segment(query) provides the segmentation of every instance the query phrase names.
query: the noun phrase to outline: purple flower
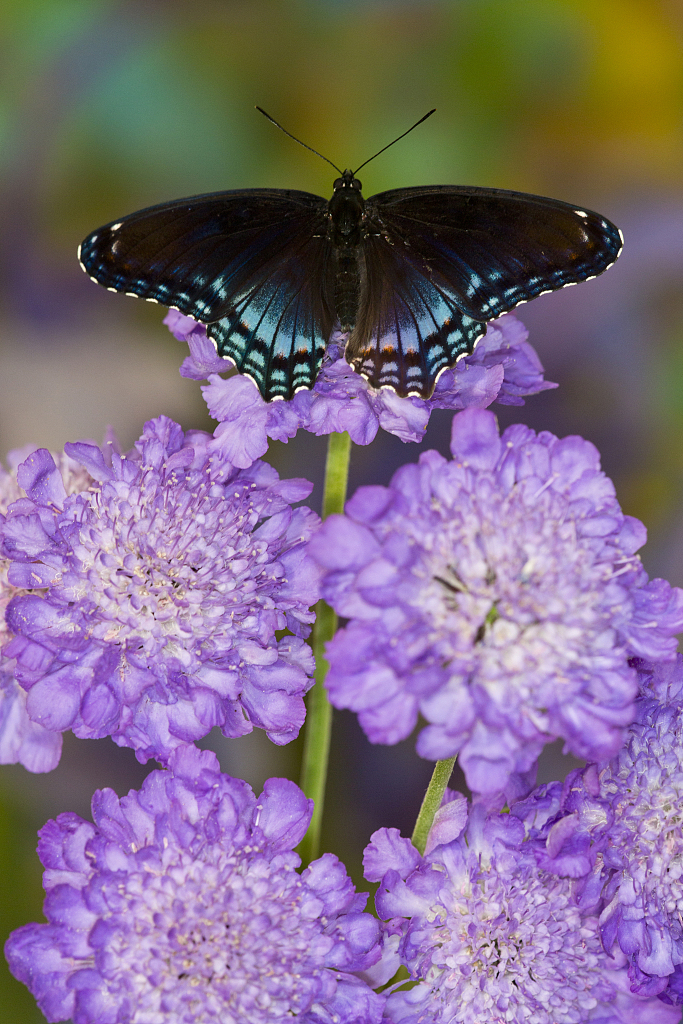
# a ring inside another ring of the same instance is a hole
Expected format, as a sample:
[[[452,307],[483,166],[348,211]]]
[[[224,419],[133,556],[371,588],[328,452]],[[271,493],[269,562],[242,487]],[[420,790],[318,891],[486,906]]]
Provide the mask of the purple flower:
[[[12,504],[0,534],[5,555],[11,559],[8,578],[12,585],[35,592],[14,597],[7,608],[7,623],[14,635],[4,652],[16,660],[16,678],[28,692],[27,711],[32,720],[57,733],[71,728],[80,738],[112,735],[117,743],[133,747],[141,761],[153,756],[163,761],[177,744],[197,740],[218,725],[227,737],[248,733],[256,724],[280,745],[296,736],[304,718],[303,693],[311,686],[312,654],[305,641],[318,591],[317,572],[304,547],[319,521],[309,509],[289,506],[310,493],[311,485],[302,480],[280,481],[275,471],[262,462],[238,471],[218,452],[209,453],[210,436],[198,431],[184,434],[178,425],[164,417],[148,423],[134,450],[124,457],[85,443],[67,445],[67,451],[98,483],[88,491],[69,494],[48,451],[37,451],[19,467],[18,478],[28,497]]]
[[[601,916],[603,939],[608,950],[616,942],[630,959],[630,973],[634,990],[654,994],[668,990],[668,998],[678,1004],[683,1003],[680,982],[672,975],[680,975],[683,961],[683,659],[680,653],[673,664],[665,666],[640,665],[643,695],[638,702],[637,721],[629,728],[625,747],[600,773],[600,797],[607,802],[613,817],[606,828],[591,829],[598,848],[603,851],[607,880],[603,893],[606,906]]]
[[[596,764],[591,764],[585,769],[578,769],[569,773],[563,784],[556,782],[539,786],[524,798],[511,802],[509,812],[523,823],[528,841],[534,847],[538,865],[547,871],[577,880],[576,894],[582,908],[598,913],[603,904],[601,895],[604,882],[604,862],[599,848],[594,841],[594,833],[602,832],[612,819],[607,801],[600,798],[600,789]]]
[[[248,784],[220,773],[215,755],[187,745],[170,756],[171,771],[152,771],[141,788],[120,799],[110,789],[96,792],[92,804],[94,825],[69,812],[40,830],[39,854],[45,867],[47,924],[30,924],[12,933],[4,949],[13,974],[28,986],[49,1022],[73,1019],[74,1024],[202,1024],[236,1022],[274,1024],[290,1019],[306,1024],[379,1024],[384,1000],[353,974],[372,966],[380,957],[378,922],[363,910],[367,897],[356,892],[341,862],[328,853],[299,874],[300,857],[292,850],[306,833],[313,803],[288,779],[269,779],[257,800]]]
[[[627,957],[632,991],[679,1005],[683,1002],[683,855],[683,657],[679,654],[673,662],[652,664],[636,659],[641,685],[636,721],[627,730],[625,745],[611,761],[572,772],[564,782],[538,788],[524,800],[512,804],[510,813],[524,823],[528,838],[535,844],[538,863],[544,869],[577,879],[580,905],[599,911],[603,944],[608,951],[620,950]]]
[[[326,647],[330,668],[326,682],[333,705],[354,709],[370,741],[393,744],[411,734],[420,712],[429,724],[418,737],[417,752],[434,761],[458,754],[471,790],[489,794],[504,789],[511,774],[530,772],[543,745],[559,735],[576,756],[598,759],[613,756],[623,739],[623,728],[634,718],[637,679],[628,659],[634,655],[670,661],[676,652],[674,635],[683,628],[683,592],[661,580],[649,581],[636,552],[646,539],[643,524],[621,512],[610,480],[601,472],[597,450],[581,437],[559,438],[515,424],[500,437],[493,413],[472,408],[454,416],[450,463],[435,451],[423,452],[418,464],[401,467],[388,487],[361,487],[347,504],[345,515],[329,517],[309,546],[323,570],[323,596],[348,623]]]
[[[48,772],[59,764],[62,746],[61,735],[53,732],[29,718],[26,708],[27,695],[15,679],[15,661],[0,652],[0,764],[20,763],[31,772]],[[4,523],[8,506],[26,495],[17,480],[17,466],[36,449],[30,445],[23,449],[9,453],[10,473],[0,466],[0,524]],[[87,489],[95,482],[85,470],[65,454],[53,456],[67,493],[76,493]],[[8,559],[0,556],[0,649],[7,644],[12,635],[5,622],[5,611],[12,598],[27,591],[10,584],[7,577]]]
[[[376,831],[364,855],[366,879],[380,882],[375,903],[380,917],[386,921],[383,963],[370,972],[384,977],[401,964],[408,971],[412,983],[405,989],[400,981],[389,988],[385,1016],[396,1024],[582,1024],[668,1024],[678,1020],[679,1011],[658,1001],[630,993],[623,958],[611,958],[602,947],[597,916],[583,914],[574,897],[574,883],[538,869],[533,851],[525,846],[523,825],[509,814],[486,817],[482,805],[472,809],[468,825],[458,838],[438,846],[423,858],[394,828]]]
[[[226,380],[216,375],[232,368],[232,361],[218,356],[213,342],[207,337],[204,326],[172,309],[163,321],[178,339],[189,342],[190,354],[181,367],[181,374],[196,380],[210,379],[203,389],[211,416],[220,421],[214,436],[234,465],[245,466],[266,452],[269,437],[286,442],[300,427],[317,435],[348,431],[355,444],[369,445],[380,427],[406,441],[421,441],[432,410],[488,406],[495,400],[503,404],[524,405],[523,397],[557,386],[543,379],[543,368],[534,349],[527,341],[528,331],[510,314],[489,325],[485,336],[479,341],[474,352],[440,375],[433,395],[428,401],[415,397],[399,398],[392,389],[374,390],[363,377],[353,371],[343,358],[346,336],[336,331],[328,345],[320,373],[312,390],[300,390],[291,401],[265,403],[249,377],[235,375]]]
[[[18,685],[14,675],[14,661],[0,657],[0,764],[9,764],[20,763],[30,772],[41,773],[53,770],[59,762],[62,748],[61,735],[50,731],[29,718],[26,708],[27,693]]]

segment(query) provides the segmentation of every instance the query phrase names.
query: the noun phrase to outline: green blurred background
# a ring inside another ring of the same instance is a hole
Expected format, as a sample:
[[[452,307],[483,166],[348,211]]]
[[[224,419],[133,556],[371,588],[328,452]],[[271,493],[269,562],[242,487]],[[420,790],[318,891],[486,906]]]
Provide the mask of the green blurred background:
[[[643,519],[651,535],[643,557],[649,572],[683,585],[683,137],[683,8],[679,0],[326,0],[192,0],[191,4],[169,0],[5,0],[0,10],[0,455],[29,441],[52,448],[82,437],[100,439],[110,423],[128,447],[148,417],[165,412],[186,426],[211,429],[197,384],[177,376],[185,352],[161,324],[163,310],[97,289],[80,271],[74,254],[81,238],[100,224],[152,203],[220,188],[291,187],[331,195],[331,168],[275,130],[253,108],[257,102],[297,135],[341,166],[356,166],[435,105],[438,114],[362,172],[365,195],[403,185],[442,183],[490,185],[550,195],[600,210],[624,228],[626,252],[605,277],[525,306],[520,314],[557,390],[529,399],[524,409],[496,408],[503,425],[519,419],[559,434],[580,433],[597,443],[626,511]],[[16,926],[41,917],[40,867],[34,852],[36,828],[63,809],[87,815],[92,789],[109,784],[122,794],[147,774],[127,749],[66,738],[62,764],[49,776],[32,776],[18,765],[0,768],[0,941]],[[345,858],[356,877],[369,832],[383,824],[410,830],[430,768],[415,756],[410,742],[391,748],[369,748],[349,715],[337,715],[325,846]],[[231,743],[210,737],[224,768],[259,787],[270,774],[298,775],[299,744],[280,750],[257,735]],[[419,447],[381,436],[367,449],[354,449],[351,485],[385,481],[401,462],[418,458]],[[304,435],[269,454],[282,473],[314,478],[319,503],[324,441]],[[32,998],[0,967],[0,1024],[42,1021]],[[447,450],[450,416],[436,413],[424,444]],[[555,747],[541,765],[541,779],[557,777],[569,764]]]

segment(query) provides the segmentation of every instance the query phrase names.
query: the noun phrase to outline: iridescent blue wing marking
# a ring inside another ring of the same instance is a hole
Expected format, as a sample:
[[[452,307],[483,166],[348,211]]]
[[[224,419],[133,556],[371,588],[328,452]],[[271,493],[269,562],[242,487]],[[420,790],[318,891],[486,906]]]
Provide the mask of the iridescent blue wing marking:
[[[368,233],[365,243],[368,288],[362,294],[358,322],[347,348],[347,359],[376,386],[391,385],[401,394],[431,395],[440,368],[451,366],[464,351],[470,351],[485,327],[478,327],[538,295],[595,277],[615,262],[624,242],[618,229],[601,215],[552,199],[503,190],[453,186],[432,186],[392,190],[371,197],[364,206]],[[389,279],[376,295],[378,265],[383,265]],[[397,294],[393,301],[386,293],[391,281]],[[394,343],[400,333],[400,350]],[[430,315],[435,323],[430,334]]]
[[[185,199],[142,210],[93,232],[82,244],[79,257],[85,272],[105,287],[173,307],[207,325],[207,333],[215,339],[219,354],[232,358],[239,370],[252,376],[265,399],[290,398],[297,389],[313,385],[334,323],[334,273],[327,233],[327,201],[306,192],[267,189],[216,193]]]

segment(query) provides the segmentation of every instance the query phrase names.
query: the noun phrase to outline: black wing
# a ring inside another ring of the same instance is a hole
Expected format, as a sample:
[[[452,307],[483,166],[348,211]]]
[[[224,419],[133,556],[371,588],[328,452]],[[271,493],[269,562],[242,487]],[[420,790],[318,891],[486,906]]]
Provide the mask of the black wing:
[[[369,198],[365,207],[368,236],[364,242],[366,268],[357,325],[347,347],[347,359],[376,386],[394,386],[399,394],[431,395],[439,371],[473,348],[474,342],[484,331],[486,322],[541,294],[595,277],[614,263],[624,243],[620,231],[601,215],[557,200],[503,190],[449,186],[432,186],[391,190]]]
[[[196,196],[145,209],[102,228],[87,237],[78,254],[84,270],[102,286],[175,308],[207,325],[207,332],[216,342],[219,355],[231,357],[240,371],[252,376],[265,399],[290,398],[297,389],[313,385],[334,323],[334,274],[331,245],[327,240],[327,200],[309,193],[286,190],[253,189]]]

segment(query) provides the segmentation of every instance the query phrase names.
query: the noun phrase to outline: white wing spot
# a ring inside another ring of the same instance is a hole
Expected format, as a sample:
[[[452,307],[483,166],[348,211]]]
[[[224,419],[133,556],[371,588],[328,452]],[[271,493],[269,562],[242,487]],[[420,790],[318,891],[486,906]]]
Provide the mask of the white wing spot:
[[[212,343],[216,352],[217,357],[223,359],[230,364],[226,369],[236,367],[236,362],[232,357],[224,355],[220,355],[218,352],[218,348],[216,339],[212,336],[206,335]],[[201,323],[200,321],[196,321],[194,322]],[[195,318],[190,317],[191,320]]]
[[[115,293],[117,292],[117,289],[113,287],[107,287],[107,291]],[[94,277],[93,280],[95,280]]]
[[[588,218],[588,214],[584,211],[576,209],[578,210],[573,211],[578,215],[584,218]]]
[[[119,230],[121,227],[123,222],[117,222],[111,226],[110,231],[114,232],[115,231]],[[95,240],[94,236],[93,238],[93,242]]]
[[[140,297],[137,293],[131,292],[126,292],[124,293],[126,296],[133,297]]]
[[[157,298],[147,297],[145,301],[157,304],[159,304]]]

